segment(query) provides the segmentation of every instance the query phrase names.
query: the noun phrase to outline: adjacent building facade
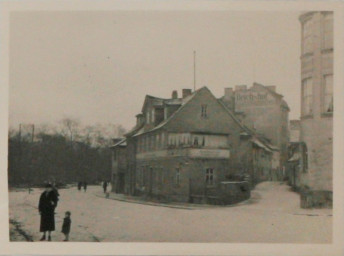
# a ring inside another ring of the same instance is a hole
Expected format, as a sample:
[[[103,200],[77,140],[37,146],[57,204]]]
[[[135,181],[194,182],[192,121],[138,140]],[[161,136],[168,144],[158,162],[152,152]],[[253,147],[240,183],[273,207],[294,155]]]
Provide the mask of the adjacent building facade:
[[[301,75],[302,79],[301,90],[301,127],[300,140],[305,143],[307,154],[304,167],[300,175],[301,199],[301,205],[304,207],[318,207],[327,206],[332,204],[332,193],[333,151],[332,153],[333,139],[333,12],[326,12],[309,12],[300,16],[300,20],[302,28],[302,36]]]
[[[276,86],[266,86],[256,83],[254,83],[252,87],[249,88],[245,85],[239,85],[234,88],[226,88],[224,95],[221,99],[227,107],[235,113],[237,117],[241,119],[243,124],[258,133],[269,139],[271,144],[277,146],[279,153],[279,168],[282,172],[288,157],[287,146],[288,148],[288,118],[290,110],[282,95],[276,92]]]
[[[114,165],[113,172],[113,182],[114,190],[134,195],[146,195],[162,199],[187,202],[205,202],[218,201],[222,203],[233,203],[248,198],[251,186],[263,180],[271,180],[273,158],[278,150],[271,145],[268,140],[264,140],[241,123],[222,101],[215,98],[208,88],[204,87],[194,92],[185,88],[181,98],[175,90],[170,99],[163,99],[147,95],[140,114],[137,115],[137,123],[133,130],[126,134],[126,138],[113,146],[113,152],[119,152],[121,147],[125,145],[126,159],[126,166],[125,177],[119,181],[120,173],[119,165]],[[117,190],[116,186],[125,187]]]
[[[303,163],[307,156],[306,147],[305,143],[301,142],[300,139],[301,127],[300,120],[291,120],[289,126],[289,134],[290,134],[288,150],[288,161],[286,167],[286,175],[288,180],[288,184],[293,187],[294,190],[298,191],[300,188],[300,177],[302,172],[305,167],[304,163]]]

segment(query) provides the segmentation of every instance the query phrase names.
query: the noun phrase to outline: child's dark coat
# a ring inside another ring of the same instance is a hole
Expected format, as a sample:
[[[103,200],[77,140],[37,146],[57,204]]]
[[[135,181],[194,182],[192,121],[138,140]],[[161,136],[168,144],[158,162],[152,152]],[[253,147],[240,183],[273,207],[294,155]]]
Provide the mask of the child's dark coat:
[[[64,234],[69,234],[70,232],[71,225],[71,221],[70,217],[65,217],[63,221],[62,230],[61,232]]]

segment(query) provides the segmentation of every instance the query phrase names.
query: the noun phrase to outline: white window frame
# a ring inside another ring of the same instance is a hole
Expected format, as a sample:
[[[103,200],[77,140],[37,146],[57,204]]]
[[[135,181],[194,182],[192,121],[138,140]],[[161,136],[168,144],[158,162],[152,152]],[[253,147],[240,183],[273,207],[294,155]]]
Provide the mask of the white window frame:
[[[303,80],[302,85],[302,114],[303,116],[312,115],[313,113],[313,80],[311,77]]]
[[[333,113],[333,75],[331,74],[326,74],[328,75],[324,75],[323,98],[323,103],[322,105],[323,113]],[[328,81],[331,81],[331,83],[327,83],[328,79],[326,78],[332,78]],[[331,111],[327,111],[330,109],[331,109]]]
[[[215,172],[214,168],[206,168],[206,170],[205,181],[207,186],[213,186],[215,183]]]

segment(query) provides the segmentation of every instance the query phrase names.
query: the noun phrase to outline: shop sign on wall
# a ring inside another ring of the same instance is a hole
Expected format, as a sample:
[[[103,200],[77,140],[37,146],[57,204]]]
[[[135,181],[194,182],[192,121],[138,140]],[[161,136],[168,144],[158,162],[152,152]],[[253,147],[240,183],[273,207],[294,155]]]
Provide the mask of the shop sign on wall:
[[[269,104],[274,103],[274,98],[266,92],[261,92],[250,91],[246,92],[237,92],[235,96],[235,99],[236,103],[241,104],[245,104],[249,103],[256,104]]]

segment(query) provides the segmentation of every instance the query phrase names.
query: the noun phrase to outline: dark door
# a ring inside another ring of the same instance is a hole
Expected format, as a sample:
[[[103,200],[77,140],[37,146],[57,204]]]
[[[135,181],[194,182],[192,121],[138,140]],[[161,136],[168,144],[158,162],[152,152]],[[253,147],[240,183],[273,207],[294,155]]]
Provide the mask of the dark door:
[[[118,193],[124,193],[125,179],[124,173],[119,173],[118,178]]]

